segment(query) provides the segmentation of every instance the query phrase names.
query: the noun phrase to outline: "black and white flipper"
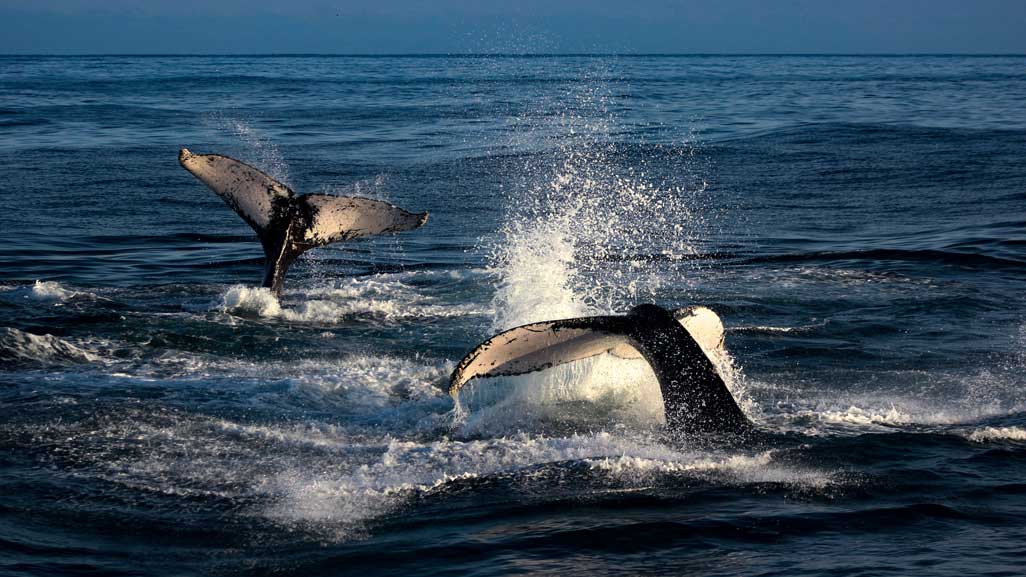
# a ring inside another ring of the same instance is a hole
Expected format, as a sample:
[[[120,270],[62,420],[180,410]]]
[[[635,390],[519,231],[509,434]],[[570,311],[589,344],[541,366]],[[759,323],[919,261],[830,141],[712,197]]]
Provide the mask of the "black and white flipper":
[[[281,292],[285,275],[290,265],[307,249],[366,236],[414,230],[426,222],[428,213],[411,213],[386,202],[358,197],[341,197],[319,194],[296,196],[292,190],[257,168],[227,156],[212,154],[199,155],[182,148],[179,154],[179,163],[217,194],[256,231],[265,252],[266,260],[263,284],[277,294]]]
[[[650,364],[659,382],[663,398],[667,425],[670,429],[686,433],[703,433],[717,431],[742,432],[751,426],[716,369],[717,355],[722,354],[723,327],[717,315],[707,308],[699,307],[670,311],[654,305],[640,305],[624,316],[597,316],[532,323],[502,332],[473,349],[458,365],[451,376],[449,392],[455,396],[463,385],[475,378],[526,374],[605,353],[628,359],[643,358]]]

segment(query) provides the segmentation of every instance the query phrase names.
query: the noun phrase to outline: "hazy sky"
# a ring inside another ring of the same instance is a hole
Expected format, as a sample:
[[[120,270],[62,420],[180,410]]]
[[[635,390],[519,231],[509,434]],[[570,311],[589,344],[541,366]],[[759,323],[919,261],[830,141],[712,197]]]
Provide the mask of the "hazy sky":
[[[754,53],[1026,53],[1026,0],[641,0],[614,2],[606,0],[508,0],[501,2],[441,0],[0,0],[0,53],[448,53],[479,52]]]

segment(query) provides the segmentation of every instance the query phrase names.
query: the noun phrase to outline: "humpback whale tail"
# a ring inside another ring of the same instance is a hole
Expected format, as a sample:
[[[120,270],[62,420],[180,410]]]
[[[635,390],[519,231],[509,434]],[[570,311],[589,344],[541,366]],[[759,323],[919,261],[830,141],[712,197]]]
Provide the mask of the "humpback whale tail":
[[[479,345],[463,358],[451,375],[449,394],[456,395],[461,387],[473,378],[525,374],[605,353],[622,358],[643,358],[649,363],[658,379],[664,403],[667,428],[682,433],[743,432],[751,426],[726,386],[710,357],[722,350],[723,326],[716,314],[702,306],[669,311],[655,305],[639,305],[624,316],[597,316],[532,323],[504,331]]]
[[[179,154],[179,163],[217,194],[256,231],[266,257],[263,285],[280,295],[287,269],[306,250],[336,242],[367,236],[413,230],[424,224],[428,217],[428,213],[411,213],[386,202],[359,197],[342,197],[320,194],[295,195],[291,189],[254,167],[229,157],[213,154],[200,155],[183,148]]]

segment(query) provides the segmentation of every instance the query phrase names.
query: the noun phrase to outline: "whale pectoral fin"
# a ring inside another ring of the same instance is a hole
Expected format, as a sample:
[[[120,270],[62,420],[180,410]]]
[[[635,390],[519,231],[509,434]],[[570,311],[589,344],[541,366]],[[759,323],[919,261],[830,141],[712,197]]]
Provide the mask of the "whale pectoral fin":
[[[428,213],[412,213],[387,202],[359,197],[346,197],[318,194],[308,194],[298,198],[300,209],[309,219],[302,243],[312,246],[322,246],[333,242],[373,235],[402,232],[416,229],[425,223],[428,217]]]
[[[692,306],[671,311],[673,316],[688,332],[707,354],[722,350],[724,345],[724,327],[718,315],[708,308],[700,306]]]
[[[266,230],[287,216],[289,199],[295,196],[289,188],[255,167],[229,157],[215,154],[194,154],[183,148],[179,154],[179,161],[182,166],[204,183],[219,196],[255,230],[262,238]]]
[[[514,328],[501,333],[482,343],[463,358],[451,375],[449,394],[454,394],[467,382],[476,377],[486,377],[520,375],[541,370],[615,350],[630,349],[634,346],[628,335],[628,327],[623,317],[589,317],[534,323]]]

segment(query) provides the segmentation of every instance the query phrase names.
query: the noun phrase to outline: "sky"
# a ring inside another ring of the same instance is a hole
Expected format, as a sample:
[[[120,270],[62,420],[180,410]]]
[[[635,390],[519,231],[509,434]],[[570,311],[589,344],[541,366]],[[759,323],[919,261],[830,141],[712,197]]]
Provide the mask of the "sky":
[[[173,0],[0,0],[0,54],[272,54],[295,53],[350,54],[556,53],[1002,53],[1026,54],[1026,0],[605,0]]]

